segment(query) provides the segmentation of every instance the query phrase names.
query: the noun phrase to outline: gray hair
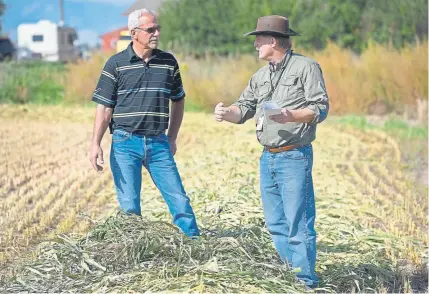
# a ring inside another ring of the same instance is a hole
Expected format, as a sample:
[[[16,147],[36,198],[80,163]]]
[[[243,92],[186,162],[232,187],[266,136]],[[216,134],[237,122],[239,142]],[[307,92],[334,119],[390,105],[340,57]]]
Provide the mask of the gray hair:
[[[148,14],[149,14],[156,18],[157,17],[155,12],[154,11],[144,8],[142,9],[136,10],[130,13],[128,19],[128,28],[130,31],[140,26],[140,19],[143,15]]]
[[[276,37],[278,36],[274,37],[276,39],[278,46],[279,47],[285,49],[289,49],[291,46],[291,42],[289,37]]]

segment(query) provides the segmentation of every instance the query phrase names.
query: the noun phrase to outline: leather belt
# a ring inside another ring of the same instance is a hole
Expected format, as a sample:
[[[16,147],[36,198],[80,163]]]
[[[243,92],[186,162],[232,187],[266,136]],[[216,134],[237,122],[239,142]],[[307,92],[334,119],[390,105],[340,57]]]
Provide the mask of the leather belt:
[[[265,150],[272,153],[277,153],[287,151],[294,149],[295,149],[301,146],[302,145],[286,145],[288,146],[274,147],[275,148],[264,147],[264,151]]]

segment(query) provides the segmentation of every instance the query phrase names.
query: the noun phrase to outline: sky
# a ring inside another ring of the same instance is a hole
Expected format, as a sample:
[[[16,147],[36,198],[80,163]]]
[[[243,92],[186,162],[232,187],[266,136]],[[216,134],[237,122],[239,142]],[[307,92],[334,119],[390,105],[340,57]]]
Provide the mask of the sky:
[[[78,34],[78,39],[76,44],[87,44],[93,46],[100,42],[99,36],[104,33],[126,26],[127,26],[127,17],[121,14],[134,3],[134,0],[64,0],[64,13],[65,25],[71,26],[75,28]],[[59,0],[5,0],[6,10],[4,14],[0,20],[3,27],[3,32],[7,35],[15,42],[17,38],[17,28],[20,23],[35,23],[42,19],[49,20],[53,22],[58,23],[60,19]]]

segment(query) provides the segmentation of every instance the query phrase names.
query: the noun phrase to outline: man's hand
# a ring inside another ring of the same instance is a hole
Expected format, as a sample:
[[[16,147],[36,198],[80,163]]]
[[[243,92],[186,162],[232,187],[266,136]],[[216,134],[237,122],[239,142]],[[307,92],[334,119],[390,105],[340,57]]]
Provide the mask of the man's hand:
[[[224,107],[224,105],[222,101],[215,106],[215,110],[214,113],[216,121],[221,122],[224,120],[224,116],[229,112],[230,112],[230,109],[228,107]]]
[[[273,115],[269,116],[270,119],[278,123],[283,124],[290,122],[294,122],[295,121],[291,111],[290,111],[286,109],[282,109],[280,114]]]
[[[98,172],[103,170],[103,167],[97,163],[97,158],[100,164],[104,164],[103,156],[103,152],[101,147],[99,145],[93,144],[90,151],[90,161],[94,169]]]
[[[177,149],[176,139],[171,137],[168,137],[168,141],[170,146],[171,151],[174,157],[175,153],[176,155]]]
[[[268,116],[270,117],[269,118],[278,123],[283,124],[290,122],[303,123],[311,123],[313,120],[315,116],[315,112],[312,110],[308,108],[299,109],[295,110],[289,110],[284,108],[281,110],[281,114]]]
[[[104,164],[103,156],[103,152],[100,146],[101,144],[102,138],[108,126],[112,116],[113,109],[105,106],[101,104],[98,104],[96,110],[94,125],[93,136],[89,154],[89,158],[91,163],[93,167],[96,171],[102,171],[103,167],[97,163],[97,160],[100,164]]]

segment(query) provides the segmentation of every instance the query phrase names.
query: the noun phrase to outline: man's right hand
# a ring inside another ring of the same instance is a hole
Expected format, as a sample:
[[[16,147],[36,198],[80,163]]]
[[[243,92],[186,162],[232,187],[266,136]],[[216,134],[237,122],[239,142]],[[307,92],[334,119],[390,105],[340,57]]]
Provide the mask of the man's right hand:
[[[94,169],[98,172],[103,170],[103,168],[102,166],[97,163],[104,164],[103,156],[103,152],[101,147],[99,146],[101,145],[93,144],[90,151],[90,161]],[[98,163],[97,161],[98,159]]]
[[[228,107],[224,107],[224,105],[222,101],[215,106],[215,109],[214,114],[216,121],[221,122],[224,120],[224,117],[229,111],[230,113],[230,109]]]

